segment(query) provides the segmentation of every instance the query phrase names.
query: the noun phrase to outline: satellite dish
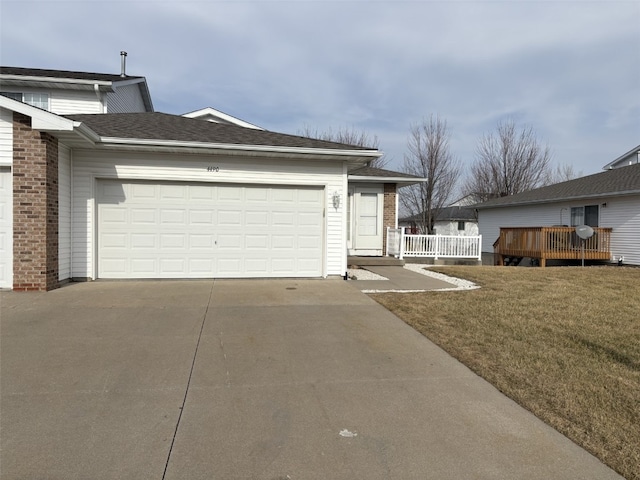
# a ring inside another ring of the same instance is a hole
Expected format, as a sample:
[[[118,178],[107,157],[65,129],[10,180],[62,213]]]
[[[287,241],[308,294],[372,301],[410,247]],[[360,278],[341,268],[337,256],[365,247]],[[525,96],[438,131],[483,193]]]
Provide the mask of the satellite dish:
[[[583,225],[575,227],[576,235],[577,233],[578,237],[584,240],[591,238],[593,236],[594,232],[593,228],[587,225]]]

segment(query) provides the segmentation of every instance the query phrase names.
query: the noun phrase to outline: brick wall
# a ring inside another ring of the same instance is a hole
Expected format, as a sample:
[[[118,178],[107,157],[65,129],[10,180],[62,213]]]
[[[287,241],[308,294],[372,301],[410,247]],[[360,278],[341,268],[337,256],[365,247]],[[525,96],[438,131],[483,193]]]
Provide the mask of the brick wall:
[[[13,129],[13,247],[14,254],[13,271],[13,287],[15,291],[38,290],[50,290],[58,286],[58,146],[57,139],[49,134],[31,129],[31,118],[14,112]]]
[[[396,222],[396,184],[384,184],[383,214],[383,255],[386,251],[386,231],[387,227],[391,228],[395,228]]]

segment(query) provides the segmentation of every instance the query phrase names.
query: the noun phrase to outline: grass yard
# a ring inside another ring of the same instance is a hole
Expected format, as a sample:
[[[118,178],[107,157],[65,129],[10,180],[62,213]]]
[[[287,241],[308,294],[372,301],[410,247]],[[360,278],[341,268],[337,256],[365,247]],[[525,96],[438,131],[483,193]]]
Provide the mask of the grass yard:
[[[628,479],[640,480],[640,269],[624,267],[563,267],[533,268],[457,266],[433,268],[441,273],[473,281],[483,288],[470,291],[374,294],[373,298],[527,409],[596,456]]]

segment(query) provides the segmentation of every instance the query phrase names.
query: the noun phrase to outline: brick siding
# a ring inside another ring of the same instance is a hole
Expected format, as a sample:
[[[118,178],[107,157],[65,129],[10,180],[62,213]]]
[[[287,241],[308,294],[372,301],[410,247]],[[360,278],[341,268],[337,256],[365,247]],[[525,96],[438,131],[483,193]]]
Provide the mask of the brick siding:
[[[391,228],[395,228],[396,222],[396,184],[384,184],[383,214],[383,255],[386,251],[386,231],[387,227]]]
[[[58,144],[57,139],[49,134],[31,129],[31,118],[14,112],[13,131],[13,273],[13,289],[17,291],[42,290],[50,290],[58,287]]]

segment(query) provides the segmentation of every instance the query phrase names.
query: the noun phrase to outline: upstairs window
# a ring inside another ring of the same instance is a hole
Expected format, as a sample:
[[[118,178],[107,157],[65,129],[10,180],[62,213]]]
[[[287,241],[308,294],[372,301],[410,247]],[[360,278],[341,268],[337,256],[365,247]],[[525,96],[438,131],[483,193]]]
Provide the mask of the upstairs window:
[[[458,231],[464,231],[465,229],[465,221],[458,221]]]
[[[31,93],[9,92],[0,92],[3,96],[40,108],[44,110],[49,110],[49,95],[45,93]]]

